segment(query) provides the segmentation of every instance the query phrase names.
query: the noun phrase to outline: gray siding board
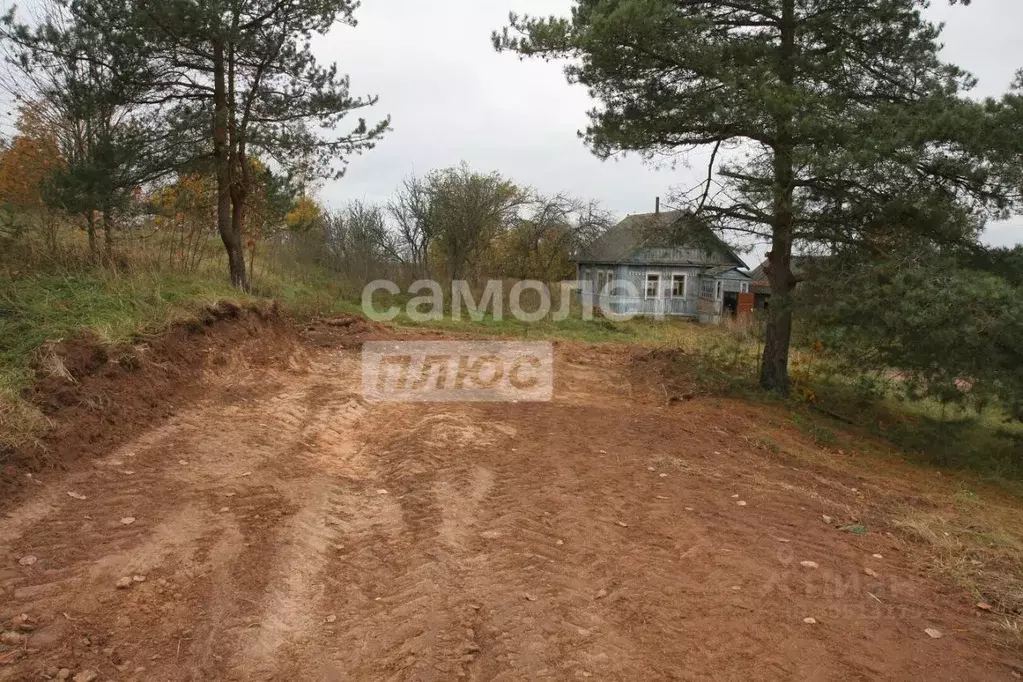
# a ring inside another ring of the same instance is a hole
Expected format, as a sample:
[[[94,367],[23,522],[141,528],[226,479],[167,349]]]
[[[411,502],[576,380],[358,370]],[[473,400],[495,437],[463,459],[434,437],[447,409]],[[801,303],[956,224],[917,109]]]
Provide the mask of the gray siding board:
[[[656,263],[587,263],[581,265],[580,273],[590,283],[592,300],[594,304],[610,312],[655,315],[663,314],[696,317],[700,307],[701,284],[705,282],[715,290],[717,283],[721,284],[722,292],[740,292],[744,284],[750,282],[749,276],[737,270],[732,269],[723,272],[709,271],[706,266],[669,265]],[[599,272],[612,271],[616,282],[630,281],[638,295],[634,297],[626,296],[627,291],[615,290],[616,296],[602,297],[597,289]],[[685,299],[663,296],[664,289],[671,286],[672,279],[677,273],[687,276]],[[661,295],[648,299],[645,294],[647,274],[655,273],[660,276]],[[720,301],[715,301],[716,308],[721,306]]]

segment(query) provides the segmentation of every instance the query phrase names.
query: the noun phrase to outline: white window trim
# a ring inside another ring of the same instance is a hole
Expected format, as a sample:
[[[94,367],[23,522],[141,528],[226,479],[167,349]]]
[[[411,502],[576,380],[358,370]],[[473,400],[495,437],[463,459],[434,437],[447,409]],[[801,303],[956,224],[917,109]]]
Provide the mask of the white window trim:
[[[718,278],[715,283],[715,300],[719,301],[723,301],[724,287],[724,282]]]
[[[647,300],[657,299],[661,298],[661,293],[662,277],[660,272],[652,272],[648,271],[644,280],[644,299]],[[649,284],[652,276],[656,277],[657,281],[657,285],[655,289],[655,295],[651,296]]]
[[[613,269],[607,269],[605,277],[605,286],[609,296],[613,295],[615,278]]]
[[[688,289],[688,282],[689,276],[685,273],[673,273],[671,277],[671,297],[674,299],[684,299],[687,297]],[[681,296],[675,294],[675,284],[678,278],[682,278],[683,283]]]

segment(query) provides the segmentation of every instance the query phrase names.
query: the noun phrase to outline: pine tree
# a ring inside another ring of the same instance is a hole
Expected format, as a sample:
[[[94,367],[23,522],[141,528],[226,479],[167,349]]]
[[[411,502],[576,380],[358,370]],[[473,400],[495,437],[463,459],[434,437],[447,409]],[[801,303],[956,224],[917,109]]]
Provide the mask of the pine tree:
[[[570,81],[586,85],[598,103],[583,137],[597,156],[604,158],[620,152],[636,152],[651,157],[704,147],[713,150],[706,183],[690,204],[718,228],[753,234],[771,242],[766,269],[773,293],[760,380],[765,389],[788,392],[788,359],[792,325],[791,294],[798,281],[792,267],[793,247],[841,243],[863,244],[895,224],[901,229],[931,229],[934,219],[954,213],[957,219],[946,237],[967,240],[976,238],[978,204],[1000,199],[979,153],[982,142],[969,134],[985,121],[982,108],[961,100],[957,94],[973,84],[970,75],[938,59],[940,28],[923,20],[919,0],[577,0],[569,18],[511,17],[510,27],[493,36],[495,47],[528,56],[572,58],[565,71]],[[713,167],[729,151],[729,161]]]
[[[389,118],[372,125],[361,118],[343,134],[323,133],[341,125],[346,114],[376,104],[376,97],[352,97],[348,79],[333,65],[319,65],[309,45],[314,35],[326,34],[337,22],[354,26],[357,3],[350,0],[174,0],[156,3],[145,0],[73,0],[68,7],[78,30],[100,38],[104,45],[116,47],[130,70],[118,70],[121,59],[109,65],[119,82],[132,84],[123,89],[126,104],[145,106],[174,138],[177,151],[190,150],[176,161],[181,170],[213,169],[217,184],[217,227],[227,252],[232,283],[243,290],[248,288],[243,239],[248,199],[257,178],[250,160],[255,157],[271,160],[280,174],[306,178],[341,176],[346,156],[370,149],[388,127]]]

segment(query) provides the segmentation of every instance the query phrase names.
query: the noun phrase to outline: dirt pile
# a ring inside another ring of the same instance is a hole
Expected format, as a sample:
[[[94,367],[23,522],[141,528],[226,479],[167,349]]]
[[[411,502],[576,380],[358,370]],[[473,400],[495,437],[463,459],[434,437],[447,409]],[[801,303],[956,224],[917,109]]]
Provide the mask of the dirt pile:
[[[231,355],[243,354],[248,363],[266,364],[284,361],[297,341],[297,335],[275,303],[241,305],[224,301],[203,309],[195,319],[183,322],[156,336],[139,336],[132,343],[108,349],[90,332],[41,346],[33,363],[38,379],[22,396],[37,407],[51,420],[52,428],[41,441],[13,453],[0,473],[0,496],[6,505],[28,481],[26,473],[64,466],[77,459],[105,453],[137,432],[150,428],[202,390],[202,376],[205,370],[224,364]]]
[[[652,348],[637,347],[631,349],[627,362],[629,379],[639,390],[638,396],[657,404],[675,404],[688,401],[699,396],[709,395],[719,391],[719,387],[712,387],[709,382],[709,377],[698,368],[698,358],[682,349],[668,348]]]
[[[303,326],[301,334],[303,340],[313,347],[356,347],[366,340],[388,338],[394,335],[390,327],[355,315],[343,315],[327,318],[314,317]]]

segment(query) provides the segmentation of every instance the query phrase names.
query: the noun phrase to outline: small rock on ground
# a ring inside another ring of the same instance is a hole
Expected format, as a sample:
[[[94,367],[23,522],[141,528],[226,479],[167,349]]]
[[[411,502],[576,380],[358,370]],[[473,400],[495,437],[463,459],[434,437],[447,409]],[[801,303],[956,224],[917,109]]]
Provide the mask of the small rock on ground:
[[[936,629],[932,628],[928,628],[924,630],[926,634],[933,639],[937,639],[942,637],[943,633]]]
[[[132,582],[132,578],[127,576],[117,579],[116,586],[119,589],[125,589],[131,586]]]
[[[12,631],[6,631],[0,634],[0,643],[10,646],[15,646],[19,645],[23,642],[25,637],[20,633]]]
[[[803,618],[803,622],[807,624],[816,624],[817,622],[815,618],[811,617]]]
[[[84,670],[74,675],[71,682],[92,682],[98,678],[99,676],[98,672],[91,670]]]
[[[801,561],[800,564],[802,567],[810,569],[815,569],[819,568],[819,564],[813,561]]]
[[[37,557],[31,555],[27,555],[19,558],[19,564],[22,566],[31,566],[37,562]]]

